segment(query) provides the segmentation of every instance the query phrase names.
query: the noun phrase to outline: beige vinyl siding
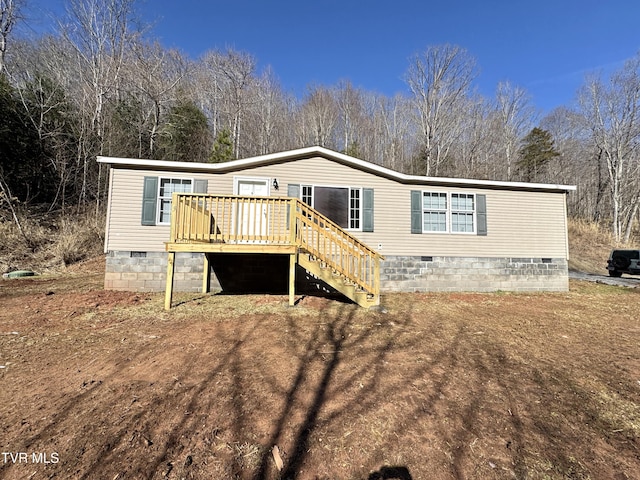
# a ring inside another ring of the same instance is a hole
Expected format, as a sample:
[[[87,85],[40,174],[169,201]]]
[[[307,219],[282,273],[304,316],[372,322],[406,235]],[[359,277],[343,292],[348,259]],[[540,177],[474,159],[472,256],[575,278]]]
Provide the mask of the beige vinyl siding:
[[[142,199],[145,176],[197,179],[208,179],[208,193],[232,193],[230,188],[225,192],[214,181],[223,179],[200,174],[193,174],[186,172],[178,172],[143,170],[135,170],[112,168],[110,194],[111,198],[107,221],[108,227],[105,249],[107,251],[165,251],[164,242],[168,241],[170,229],[169,225],[146,226],[141,225],[142,205]]]
[[[116,170],[112,168],[109,171],[109,186],[107,198],[107,205],[105,227],[105,231],[104,252],[107,253],[108,249],[109,242],[111,218],[113,193],[113,178]]]
[[[247,169],[237,175],[277,178],[280,186],[279,192],[272,189],[271,195],[286,195],[288,183],[337,186],[366,187],[374,189],[374,233],[351,232],[374,248],[383,247],[379,250],[385,255],[397,255],[513,257],[534,257],[567,258],[566,237],[565,194],[530,191],[518,191],[405,184],[346,166],[320,157],[291,162]],[[410,190],[441,192],[485,194],[487,201],[487,223],[488,233],[486,237],[468,234],[438,233],[411,234],[410,201]]]
[[[233,194],[234,177],[260,177],[278,180],[279,190],[270,187],[271,196],[286,196],[288,183],[311,185],[374,188],[374,233],[352,232],[375,249],[380,248],[382,255],[399,255],[505,257],[534,257],[567,258],[565,194],[540,191],[524,191],[469,187],[449,187],[412,184],[404,184],[321,157],[309,158],[224,173],[199,173],[135,170],[118,167],[113,168],[113,187],[108,223],[107,250],[162,251],[169,234],[169,226],[140,226],[143,177],[147,175],[208,179],[208,193]],[[479,236],[470,234],[436,233],[411,234],[410,190],[457,193],[486,194],[488,236]]]

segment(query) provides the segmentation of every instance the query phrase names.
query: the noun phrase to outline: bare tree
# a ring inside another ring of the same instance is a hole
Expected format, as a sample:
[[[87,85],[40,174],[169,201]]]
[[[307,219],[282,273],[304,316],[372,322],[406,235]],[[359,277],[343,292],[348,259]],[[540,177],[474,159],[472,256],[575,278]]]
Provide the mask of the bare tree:
[[[222,109],[223,91],[223,86],[224,82],[221,76],[218,66],[221,53],[217,51],[208,51],[202,57],[194,66],[192,82],[193,88],[193,93],[197,100],[198,104],[207,117],[215,136],[224,128],[224,122]]]
[[[291,103],[283,91],[271,68],[267,68],[263,74],[256,80],[252,95],[255,100],[248,112],[249,117],[245,123],[248,138],[246,142],[249,155],[261,155],[288,148],[286,130],[290,115],[290,107]]]
[[[9,37],[16,23],[21,17],[21,10],[24,5],[24,0],[0,0],[0,75],[5,71],[5,58],[7,47]]]
[[[162,117],[169,105],[177,99],[177,88],[185,77],[187,70],[187,63],[178,50],[166,50],[157,43],[149,44],[141,42],[133,42],[131,51],[127,56],[127,62],[124,75],[128,84],[129,94],[141,99],[138,106],[141,111],[141,125],[139,125],[139,151],[138,156],[145,154],[152,158],[155,158],[156,143]]]
[[[584,126],[584,122],[580,114],[574,110],[566,107],[558,107],[541,119],[540,126],[551,133],[555,140],[557,149],[560,154],[557,161],[551,165],[548,174],[550,179],[577,186],[577,191],[567,197],[568,212],[571,216],[583,218],[598,222],[608,214],[608,206],[604,204],[607,197],[607,175],[600,151],[594,147]],[[607,209],[607,213],[603,213],[603,209]]]
[[[103,153],[105,103],[116,89],[120,78],[125,54],[137,32],[131,29],[135,0],[68,0],[67,11],[68,23],[61,25],[63,36],[76,52],[77,68],[75,73],[79,76],[81,91],[81,107],[88,116],[88,122],[85,127],[78,151],[78,160],[83,166],[83,177],[79,200],[83,203],[87,196],[89,161],[97,154]],[[98,198],[100,192],[95,192]]]
[[[372,149],[372,156],[379,163],[389,168],[399,171],[403,171],[407,165],[409,154],[413,149],[411,142],[415,135],[411,135],[410,126],[411,122],[409,101],[403,96],[398,94],[392,98],[377,96],[375,100],[375,108],[373,114],[374,130],[367,143],[375,145]]]
[[[76,107],[72,96],[68,93],[75,91],[77,81],[74,74],[73,64],[70,60],[74,55],[68,44],[53,36],[47,35],[35,41],[17,41],[14,48],[11,77],[15,85],[15,89],[21,100],[25,117],[29,121],[39,140],[42,157],[38,160],[43,164],[48,164],[55,176],[56,194],[51,200],[50,208],[60,207],[64,210],[67,200],[67,188],[73,183],[72,179],[76,172],[76,142],[77,126],[81,123],[74,113]]]
[[[589,79],[579,95],[579,102],[585,127],[589,132],[592,143],[605,160],[611,205],[612,233],[617,241],[627,241],[631,232],[633,222],[638,211],[638,203],[640,201],[639,172],[640,120],[640,53],[627,62],[621,70],[613,74],[608,85],[596,76]]]
[[[224,54],[217,56],[216,68],[219,73],[218,77],[222,80],[221,85],[228,115],[234,148],[234,154],[237,159],[240,155],[242,144],[242,123],[245,112],[249,105],[251,88],[255,82],[256,60],[249,54],[228,49]]]
[[[335,98],[339,113],[339,131],[341,138],[341,150],[348,154],[355,155],[360,155],[359,135],[364,134],[367,114],[364,103],[364,94],[358,89],[354,88],[352,84],[347,81],[342,81],[335,90]]]
[[[491,112],[489,103],[483,96],[473,96],[466,100],[465,114],[462,119],[462,133],[454,148],[454,156],[457,163],[446,174],[450,176],[463,176],[469,178],[488,178],[494,176],[489,173],[496,148],[494,135],[491,135],[491,130],[488,126]]]
[[[428,47],[425,52],[414,57],[406,75],[406,81],[413,95],[413,100],[423,143],[420,168],[422,173],[428,175],[437,175],[439,167],[444,160],[460,133],[462,105],[469,92],[470,85],[475,77],[475,61],[463,48],[453,45],[442,45]]]
[[[338,107],[331,91],[325,87],[316,86],[311,88],[301,107],[302,119],[302,127],[305,131],[306,135],[302,142],[305,146],[310,144],[330,148],[335,148],[335,130],[338,119]]]
[[[528,93],[522,88],[513,85],[509,82],[502,82],[498,84],[496,95],[495,120],[495,131],[498,136],[498,147],[501,154],[497,157],[503,160],[506,167],[504,179],[513,180],[513,166],[520,142],[533,126],[536,114],[535,109],[531,103]]]

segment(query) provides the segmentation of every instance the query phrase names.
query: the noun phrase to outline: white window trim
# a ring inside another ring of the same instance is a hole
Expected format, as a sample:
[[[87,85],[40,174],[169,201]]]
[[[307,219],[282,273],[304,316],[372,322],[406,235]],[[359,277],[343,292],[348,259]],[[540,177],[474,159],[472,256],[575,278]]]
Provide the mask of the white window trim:
[[[431,234],[440,235],[444,234],[459,235],[477,235],[477,193],[457,192],[445,192],[434,190],[421,190],[422,213],[421,220],[422,234]],[[446,193],[447,207],[445,211],[446,223],[446,227],[445,231],[430,231],[424,230],[424,213],[427,211],[444,211],[442,210],[433,210],[425,209],[423,201],[424,193]],[[453,223],[452,221],[453,213],[473,213],[473,230],[469,232],[464,231],[453,231]],[[472,212],[465,210],[453,210],[452,205],[452,194],[465,195],[469,195],[473,197],[473,202],[474,208]]]
[[[299,199],[302,200],[303,187],[311,187],[311,195],[312,203],[311,208],[315,208],[315,187],[328,188],[333,188],[348,189],[347,215],[349,227],[342,227],[344,231],[358,232],[362,232],[363,224],[364,207],[363,203],[363,191],[364,187],[353,186],[349,185],[321,184],[316,184],[304,183],[300,185]],[[360,200],[359,215],[359,228],[350,228],[351,220],[351,190],[359,190]]]
[[[189,180],[191,183],[191,192],[188,193],[193,193],[195,181],[193,177],[167,176],[158,176],[158,188],[156,194],[156,225],[170,225],[170,221],[168,222],[162,222],[161,220],[162,216],[161,201],[163,197],[160,196],[160,191],[162,184],[162,180]]]

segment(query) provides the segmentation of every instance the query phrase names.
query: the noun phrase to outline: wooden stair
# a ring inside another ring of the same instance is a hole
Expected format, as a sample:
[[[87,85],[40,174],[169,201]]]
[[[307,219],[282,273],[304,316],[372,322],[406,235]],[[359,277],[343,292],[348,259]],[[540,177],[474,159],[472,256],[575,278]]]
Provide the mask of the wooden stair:
[[[298,264],[308,272],[341,293],[346,297],[362,307],[369,308],[379,306],[380,302],[380,298],[379,294],[370,293],[351,281],[348,277],[332,269],[320,259],[315,258],[309,254],[302,252],[298,254]]]

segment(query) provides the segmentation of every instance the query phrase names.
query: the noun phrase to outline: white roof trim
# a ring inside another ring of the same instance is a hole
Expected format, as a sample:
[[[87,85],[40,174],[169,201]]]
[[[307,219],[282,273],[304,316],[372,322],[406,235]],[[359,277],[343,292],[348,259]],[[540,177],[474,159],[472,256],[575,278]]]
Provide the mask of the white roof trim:
[[[219,163],[204,163],[141,159],[98,156],[97,162],[114,165],[155,168],[167,170],[192,170],[216,172],[223,172],[229,170],[236,170],[243,167],[247,168],[281,161],[294,160],[301,157],[316,155],[396,180],[402,183],[454,185],[509,189],[572,191],[576,190],[576,186],[569,185],[498,181],[486,180],[408,175],[362,160],[318,146],[293,150]]]

